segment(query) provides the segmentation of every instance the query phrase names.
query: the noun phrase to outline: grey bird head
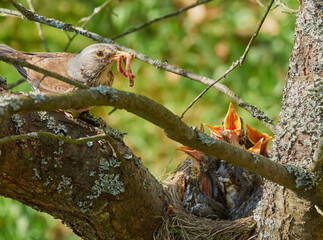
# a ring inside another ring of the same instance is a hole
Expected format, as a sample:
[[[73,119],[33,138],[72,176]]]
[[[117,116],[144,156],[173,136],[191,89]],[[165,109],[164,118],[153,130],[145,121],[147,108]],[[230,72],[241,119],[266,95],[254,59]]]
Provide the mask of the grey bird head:
[[[130,53],[119,51],[112,45],[108,44],[99,43],[97,44],[93,44],[85,48],[77,55],[69,60],[67,64],[68,68],[68,73],[70,77],[79,81],[85,84],[99,77],[104,71],[110,72],[113,63],[117,60],[118,56],[122,57]],[[108,85],[109,84],[100,83],[104,85]]]

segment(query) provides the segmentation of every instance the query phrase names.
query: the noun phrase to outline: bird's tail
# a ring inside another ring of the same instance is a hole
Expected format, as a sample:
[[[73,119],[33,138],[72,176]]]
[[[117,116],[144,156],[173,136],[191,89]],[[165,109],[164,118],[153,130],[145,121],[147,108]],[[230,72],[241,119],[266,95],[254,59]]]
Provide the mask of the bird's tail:
[[[0,44],[0,56],[2,56],[14,58],[19,58],[23,59],[24,58],[19,56],[23,56],[24,55],[20,52],[12,48],[5,44]],[[26,71],[23,67],[11,63],[7,63],[9,64],[16,68],[18,72],[23,78],[27,79],[29,78]],[[1,60],[6,62],[6,60],[1,59]]]

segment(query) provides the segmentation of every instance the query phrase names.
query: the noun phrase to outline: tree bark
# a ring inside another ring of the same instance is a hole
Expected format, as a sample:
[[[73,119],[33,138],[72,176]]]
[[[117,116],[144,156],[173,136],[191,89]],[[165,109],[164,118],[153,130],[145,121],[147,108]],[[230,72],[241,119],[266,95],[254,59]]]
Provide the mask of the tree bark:
[[[301,1],[296,24],[294,48],[290,58],[289,68],[285,86],[281,112],[280,113],[280,120],[278,124],[272,150],[272,159],[281,163],[286,164],[291,167],[290,170],[295,172],[297,178],[296,182],[299,187],[304,187],[308,189],[312,189],[316,187],[310,179],[315,182],[323,172],[310,172],[311,167],[315,150],[317,149],[319,140],[322,136],[323,107],[322,102],[323,95],[322,46],[322,3],[319,1],[312,1],[306,0]],[[268,181],[265,186],[263,198],[255,216],[258,223],[259,232],[258,239],[323,239],[323,216],[319,214],[316,208],[318,207],[322,209],[322,205],[318,206],[315,202],[306,200],[287,189],[278,185]],[[322,192],[321,187],[317,187],[317,192]]]
[[[123,142],[120,135],[117,131],[111,130],[108,139],[90,142],[78,145],[74,145],[48,138],[42,138],[14,141],[0,145],[0,195],[15,199],[37,210],[44,211],[59,219],[72,228],[75,233],[85,239],[150,239],[161,220],[156,217],[163,214],[166,210],[166,198],[161,185],[149,172],[140,161]],[[60,112],[41,112],[18,115],[14,115],[0,126],[0,137],[14,135],[34,131],[48,131],[76,138],[98,134],[97,130],[92,126],[79,120],[69,118]]]
[[[150,239],[162,219],[157,216],[164,216],[170,202],[162,187],[124,143],[119,133],[114,131],[109,131],[107,139],[76,145],[48,138],[39,138],[15,141],[0,145],[0,195],[15,199],[38,210],[44,211],[61,220],[73,229],[75,233],[85,239]],[[271,182],[267,181],[264,188],[264,194],[254,216],[258,223],[258,239],[323,239],[323,219],[318,210],[323,208],[318,200],[323,193],[322,176],[322,164],[319,169],[312,167],[319,140],[322,136],[322,97],[323,93],[322,72],[322,36],[319,35],[322,28],[322,5],[317,1],[302,1],[298,15],[294,48],[290,58],[289,72],[287,76],[281,113],[272,152],[272,159],[282,164],[287,164],[287,169],[297,177],[296,182],[300,190],[296,192],[293,175],[289,178],[288,185],[294,192]],[[35,131],[47,131],[75,138],[96,135],[98,129],[80,120],[68,118],[61,112],[40,112],[13,116],[0,125],[0,138]],[[217,151],[211,149],[213,142],[207,142],[201,147],[202,140],[194,140],[198,133],[177,121],[180,130],[184,129],[191,138],[187,138],[184,143],[211,155],[219,154],[223,159],[227,158],[235,164],[239,165],[238,152],[221,149]],[[256,170],[274,181],[278,171],[269,172],[267,168],[257,162],[263,158],[259,158],[245,163],[242,167],[249,168],[254,165]],[[172,119],[162,125],[166,133],[174,133],[170,137],[178,141],[179,137],[171,130]],[[146,115],[134,107],[131,111],[155,123],[155,116]],[[14,104],[9,104],[13,111],[18,107]],[[301,194],[304,188],[308,189],[307,193]],[[287,171],[281,164],[279,169]],[[317,172],[310,172],[314,168]]]

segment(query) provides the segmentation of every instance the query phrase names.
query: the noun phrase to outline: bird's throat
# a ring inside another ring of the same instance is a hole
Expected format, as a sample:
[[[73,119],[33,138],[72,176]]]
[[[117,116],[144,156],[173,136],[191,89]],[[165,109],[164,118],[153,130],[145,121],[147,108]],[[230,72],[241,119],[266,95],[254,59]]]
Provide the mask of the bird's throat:
[[[112,67],[108,66],[100,73],[96,75],[94,78],[89,84],[90,87],[96,87],[100,85],[107,86],[111,87],[113,83],[114,79],[113,72],[112,74],[111,68]]]

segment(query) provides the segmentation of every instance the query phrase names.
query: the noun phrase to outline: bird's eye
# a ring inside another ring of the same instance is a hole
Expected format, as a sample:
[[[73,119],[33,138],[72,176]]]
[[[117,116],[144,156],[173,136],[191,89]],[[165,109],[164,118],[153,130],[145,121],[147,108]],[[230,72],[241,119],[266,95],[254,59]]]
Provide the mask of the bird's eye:
[[[104,54],[103,51],[100,50],[96,52],[96,55],[99,57],[103,57]]]

